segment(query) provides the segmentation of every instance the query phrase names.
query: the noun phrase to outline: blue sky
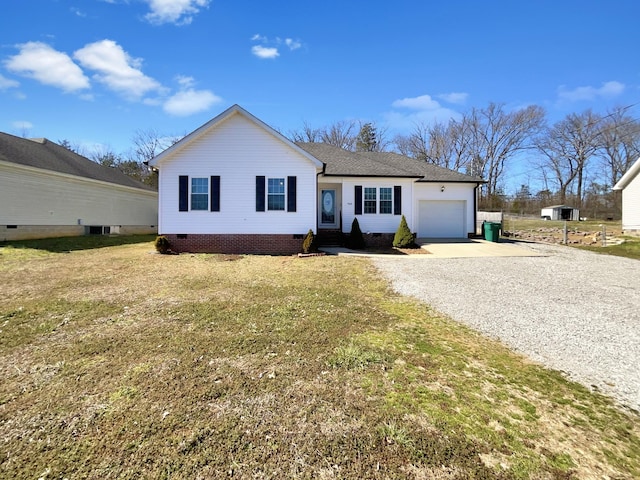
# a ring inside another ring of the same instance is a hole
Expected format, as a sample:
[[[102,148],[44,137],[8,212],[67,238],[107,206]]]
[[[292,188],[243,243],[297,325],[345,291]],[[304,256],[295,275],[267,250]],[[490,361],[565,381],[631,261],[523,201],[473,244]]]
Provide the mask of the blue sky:
[[[392,134],[410,132],[416,122],[446,121],[473,107],[486,107],[490,101],[504,103],[509,110],[535,103],[544,107],[551,122],[592,107],[597,112],[637,103],[640,92],[639,30],[640,4],[637,0],[473,1],[388,1],[138,0],[3,0],[0,22],[0,131],[22,136],[66,140],[89,149],[99,145],[121,154],[129,150],[135,130],[154,130],[163,135],[187,134],[236,102],[283,133],[301,128],[304,122],[318,128],[341,120],[372,121]],[[630,112],[638,116],[638,106]]]

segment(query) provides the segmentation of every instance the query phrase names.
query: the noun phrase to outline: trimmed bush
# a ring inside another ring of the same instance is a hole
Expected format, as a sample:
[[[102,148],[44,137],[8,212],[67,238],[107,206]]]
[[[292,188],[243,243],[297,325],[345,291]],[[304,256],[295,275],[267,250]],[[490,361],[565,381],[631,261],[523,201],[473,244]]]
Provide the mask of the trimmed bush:
[[[357,218],[354,218],[353,223],[352,221],[351,231],[349,235],[349,248],[356,249],[365,249],[365,243],[363,235],[358,222]]]
[[[397,248],[415,248],[414,237],[412,233],[409,228],[404,215],[402,215],[401,221],[399,226],[395,234],[393,242],[393,246]]]
[[[170,246],[169,240],[164,236],[158,236],[155,241],[154,243],[156,251],[162,254],[166,254],[170,252],[171,251]]]
[[[303,253],[307,254],[312,252],[315,251],[315,237],[313,232],[310,228],[304,239],[302,245]]]

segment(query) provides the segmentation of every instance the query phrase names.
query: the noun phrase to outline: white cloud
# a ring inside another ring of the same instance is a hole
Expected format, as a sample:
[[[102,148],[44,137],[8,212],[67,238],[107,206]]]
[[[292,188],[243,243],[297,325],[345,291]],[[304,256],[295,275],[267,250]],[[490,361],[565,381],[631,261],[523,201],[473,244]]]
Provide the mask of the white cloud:
[[[187,25],[191,23],[195,14],[199,13],[200,9],[208,7],[211,0],[145,0],[151,11],[145,17],[150,23],[158,25],[166,23],[173,23],[177,25]]]
[[[15,130],[16,129],[25,132],[23,131],[31,130],[34,126],[31,122],[27,121],[15,121],[11,123]]]
[[[280,54],[279,47],[284,46],[290,51],[299,50],[303,45],[301,41],[290,38],[286,38],[276,37],[271,39],[266,36],[256,33],[251,37],[251,41],[260,43],[260,45],[254,45],[252,48],[252,54],[260,58],[267,59],[277,58]]]
[[[17,81],[9,79],[0,74],[0,91],[9,89],[10,88],[16,88],[20,85]]]
[[[259,45],[254,45],[251,50],[253,55],[263,59],[272,59],[277,57],[280,55],[277,48],[273,47],[266,47]]]
[[[623,93],[625,89],[625,85],[616,81],[604,82],[600,88],[589,86],[578,87],[572,90],[567,90],[565,86],[563,85],[558,88],[558,99],[572,102],[579,101],[590,101],[602,97],[609,98],[617,96]]]
[[[195,83],[195,81],[193,77],[189,76],[177,75],[176,80],[181,87],[182,88],[188,88],[192,87]]]
[[[456,92],[444,94],[437,95],[439,96],[437,97],[449,103],[463,105],[466,101],[468,97],[468,93]]]
[[[139,68],[141,64],[141,60],[131,58],[120,45],[111,40],[103,40],[85,46],[74,53],[74,58],[78,60],[83,67],[96,71],[94,78],[105,85],[110,89],[120,93],[130,99],[137,99],[152,91],[161,91],[162,87],[157,81],[143,74]]]
[[[436,109],[440,107],[439,103],[432,99],[430,95],[423,95],[418,97],[398,99],[393,102],[392,106],[396,108],[406,108],[416,110],[425,110]]]
[[[73,92],[90,88],[90,81],[66,53],[57,51],[47,44],[40,42],[30,42],[16,46],[21,50],[19,54],[13,56],[4,62],[7,69],[18,74],[34,79],[44,84],[60,88],[66,92]]]
[[[163,104],[163,110],[171,115],[180,116],[187,116],[196,113],[208,110],[213,105],[222,101],[222,99],[211,92],[207,90],[195,90],[190,88],[180,91],[171,97]]]
[[[442,106],[429,95],[423,95],[416,97],[409,97],[392,101],[392,107],[397,110],[388,112],[384,116],[386,121],[390,128],[401,131],[409,131],[419,124],[431,124],[437,122],[447,122],[451,119],[457,119],[461,117],[460,113],[456,111]],[[409,110],[409,112],[403,111],[398,110]]]
[[[300,41],[294,40],[290,38],[286,38],[284,42],[289,49],[293,51],[299,49],[302,45]]]

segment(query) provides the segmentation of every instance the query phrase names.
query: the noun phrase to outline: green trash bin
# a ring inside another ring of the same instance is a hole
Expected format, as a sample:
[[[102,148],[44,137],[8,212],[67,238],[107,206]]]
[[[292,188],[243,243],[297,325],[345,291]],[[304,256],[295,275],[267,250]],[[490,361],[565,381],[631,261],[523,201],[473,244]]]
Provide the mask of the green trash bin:
[[[485,240],[497,243],[499,240],[501,225],[501,223],[491,222],[487,222],[485,221],[483,225],[484,231],[484,236]]]

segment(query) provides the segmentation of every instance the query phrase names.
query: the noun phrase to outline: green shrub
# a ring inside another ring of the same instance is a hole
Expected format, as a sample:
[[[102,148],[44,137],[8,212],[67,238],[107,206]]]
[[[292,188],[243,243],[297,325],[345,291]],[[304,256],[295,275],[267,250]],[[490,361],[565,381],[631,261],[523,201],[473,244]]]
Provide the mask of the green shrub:
[[[310,228],[304,239],[302,245],[303,253],[309,253],[315,251],[315,237],[313,232]]]
[[[365,249],[365,243],[363,235],[358,222],[357,218],[354,218],[349,236],[349,248],[356,249]]]
[[[395,234],[393,242],[393,246],[397,248],[411,248],[415,247],[414,236],[410,230],[407,223],[404,215],[402,215],[401,221],[399,226]]]
[[[168,239],[164,236],[158,236],[155,241],[154,243],[156,251],[162,254],[166,254],[170,252],[170,244]]]

